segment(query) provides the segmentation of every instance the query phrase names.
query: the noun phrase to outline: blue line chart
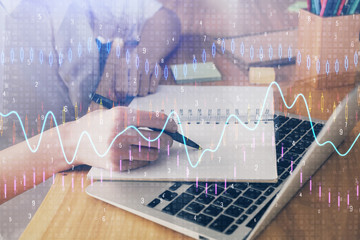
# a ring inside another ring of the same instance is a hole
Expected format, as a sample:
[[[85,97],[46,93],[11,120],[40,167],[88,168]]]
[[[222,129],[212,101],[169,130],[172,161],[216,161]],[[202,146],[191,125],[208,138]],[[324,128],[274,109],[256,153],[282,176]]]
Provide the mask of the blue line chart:
[[[96,154],[100,157],[106,156],[117,139],[129,129],[134,129],[145,140],[149,142],[157,141],[163,133],[172,115],[175,116],[179,124],[180,133],[183,135],[183,142],[188,162],[192,168],[196,168],[201,161],[205,153],[209,152],[214,153],[219,149],[221,143],[227,126],[229,121],[234,118],[245,128],[250,131],[254,131],[259,125],[264,111],[264,107],[269,93],[273,86],[277,86],[281,97],[287,109],[291,109],[295,105],[299,98],[302,98],[305,104],[312,131],[315,141],[319,146],[323,146],[329,144],[333,147],[337,154],[343,157],[347,155],[351,150],[359,138],[360,137],[360,133],[358,134],[348,150],[344,153],[340,153],[332,141],[327,141],[320,143],[317,138],[313,127],[313,123],[305,96],[302,94],[297,94],[291,105],[288,105],[280,87],[277,82],[271,82],[268,87],[264,98],[262,107],[258,118],[255,122],[254,126],[250,127],[246,124],[234,114],[229,115],[222,130],[221,135],[215,148],[211,149],[210,148],[204,149],[194,165],[193,162],[190,158],[184,135],[184,131],[178,114],[174,110],[169,114],[161,131],[156,138],[150,139],[144,136],[137,127],[132,125],[128,126],[114,137],[106,151],[103,153],[99,153],[94,144],[90,135],[87,131],[83,131],[80,136],[72,159],[69,161],[65,152],[57,122],[53,112],[49,111],[46,115],[41,129],[40,136],[36,147],[32,148],[28,140],[25,129],[20,117],[16,111],[12,111],[6,114],[0,113],[0,117],[7,117],[11,115],[16,115],[20,123],[21,128],[25,137],[25,140],[30,151],[34,153],[38,150],[42,140],[46,121],[50,115],[53,117],[63,155],[65,160],[69,165],[73,163],[77,154],[79,146],[83,137],[88,137],[93,148]]]

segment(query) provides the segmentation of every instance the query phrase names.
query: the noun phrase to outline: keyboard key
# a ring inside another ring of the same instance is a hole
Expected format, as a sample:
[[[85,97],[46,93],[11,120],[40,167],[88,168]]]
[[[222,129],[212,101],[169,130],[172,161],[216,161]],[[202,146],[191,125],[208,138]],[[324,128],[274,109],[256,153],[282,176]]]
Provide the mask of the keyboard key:
[[[218,182],[216,183],[218,187],[226,188],[225,187],[225,182]],[[228,185],[227,186],[228,188]]]
[[[244,197],[240,196],[242,197],[240,197],[233,203],[236,205],[243,208],[247,208],[253,201]]]
[[[233,188],[229,187],[231,188],[227,188],[223,194],[224,196],[228,197],[233,198],[233,199],[238,197],[241,193],[241,191],[237,189]]]
[[[214,184],[210,186],[207,191],[208,194],[217,195],[221,194],[224,190],[224,188],[222,188]]]
[[[196,223],[200,225],[205,226],[209,224],[213,219],[212,217],[207,216],[203,214],[196,215],[183,211],[181,211],[177,216],[188,221]]]
[[[186,208],[187,211],[194,213],[199,213],[205,206],[201,204],[195,202],[191,202]]]
[[[261,196],[255,203],[255,204],[260,205],[266,200],[266,197],[265,196]]]
[[[284,180],[290,175],[289,171],[285,171],[281,176],[280,179]]]
[[[161,195],[160,193],[159,197],[167,201],[171,201],[172,200],[178,195],[177,193],[166,190],[167,191],[164,191]]]
[[[207,205],[208,204],[214,200],[215,198],[215,197],[204,193],[200,195],[196,200],[196,201]]]
[[[280,158],[277,163],[277,166],[279,166],[283,168],[287,168],[291,165],[291,161],[290,161]]]
[[[234,183],[234,188],[241,190],[245,190],[248,186],[248,183]]]
[[[147,206],[151,208],[153,208],[159,204],[160,202],[160,200],[156,198],[157,199],[155,199],[148,204]]]
[[[286,139],[292,142],[292,141],[297,142],[302,136],[302,134],[300,132],[294,131],[289,134],[291,135],[288,135]]]
[[[300,155],[305,151],[305,148],[300,148],[300,147],[296,145],[292,147],[289,151],[290,152]]]
[[[285,170],[285,168],[278,166],[277,167],[277,173],[279,177]]]
[[[206,182],[198,182],[198,186],[202,186],[205,187],[206,186]]]
[[[235,220],[232,218],[224,215],[220,215],[210,226],[211,229],[221,232],[222,232]]]
[[[228,235],[229,235],[233,233],[238,227],[237,225],[233,225],[224,233]]]
[[[285,127],[283,126],[277,131],[281,131],[279,132],[284,134],[284,136],[285,136],[289,134],[293,129],[289,127]]]
[[[244,214],[245,215],[243,215],[235,222],[238,224],[242,224],[248,217],[248,216]]]
[[[297,128],[298,131],[304,132],[308,131],[311,127],[310,122],[308,121],[303,121]],[[315,123],[312,124],[315,125]]]
[[[278,144],[276,147],[276,153],[280,156],[278,157],[283,157],[283,152],[284,154],[287,150],[287,148],[281,145],[281,142],[279,146]]]
[[[248,198],[255,199],[262,194],[261,193],[261,192],[252,188],[250,188],[242,195]]]
[[[193,185],[189,187],[186,191],[188,193],[195,195],[199,195],[204,189],[205,188],[200,186],[196,187],[196,185]]]
[[[176,191],[181,185],[182,187],[182,184],[178,182],[176,182],[176,183],[172,185],[169,189],[172,191]]]
[[[169,204],[161,211],[163,211],[169,214],[174,215],[178,212],[186,205],[192,200],[194,199],[194,196],[191,195],[186,193],[182,193],[182,194]]]
[[[265,190],[267,187],[271,185],[272,184],[266,183],[250,183],[249,185],[253,188],[254,188],[261,191]]]
[[[235,217],[241,216],[240,215],[244,210],[241,208],[237,207],[233,205],[231,206],[227,209],[226,209],[225,213],[228,215]]]
[[[257,223],[263,215],[275,197],[273,197],[265,206],[261,208],[259,212],[248,222],[246,226],[252,228],[254,228]]]
[[[233,201],[229,198],[223,197],[224,196],[219,196],[214,202],[214,204],[218,205],[224,208],[225,208]]]
[[[319,132],[320,134],[320,132],[323,127],[323,125],[321,124],[316,124],[314,127],[315,134],[318,135]]]
[[[188,221],[195,222],[195,215],[184,211],[182,211],[176,216],[179,217]]]
[[[278,182],[273,184],[274,187],[278,187],[283,181],[280,179],[278,179]]]
[[[280,140],[284,138],[287,134],[289,132],[282,130],[279,129],[277,132],[276,130],[275,137]]]
[[[310,131],[299,141],[304,141],[302,140],[309,141],[314,141],[315,139],[312,131]]]
[[[298,154],[294,153],[293,153],[289,151],[289,152],[286,153],[283,158],[290,161],[295,161],[299,156]]]
[[[209,215],[214,216],[214,217],[220,214],[221,211],[222,213],[222,208],[214,205],[211,205],[207,207],[204,211],[204,213],[208,214]]]
[[[301,120],[294,118],[292,118],[288,120],[282,127],[289,128],[293,128],[293,129],[302,122],[301,121]]]
[[[265,191],[264,195],[269,196],[275,189],[271,187]]]
[[[280,128],[288,119],[288,118],[283,116],[279,116],[275,119],[274,120],[274,124],[275,128]]]
[[[205,214],[200,214],[196,216],[196,223],[200,225],[205,226],[209,224],[213,219],[212,217],[204,215]]]
[[[293,162],[292,166],[292,170],[293,172],[298,164],[298,161],[294,162]],[[291,171],[291,168],[290,169]]]
[[[300,141],[303,143],[303,147],[307,148],[314,142],[312,141],[308,141],[304,140],[306,141]]]
[[[281,146],[287,149],[292,147],[293,145],[291,140],[290,139],[289,141],[287,136],[281,143]]]
[[[257,208],[257,206],[256,205],[252,205],[246,212],[246,214],[250,214],[249,215],[253,213]]]
[[[312,141],[309,141],[301,139],[297,144],[297,146],[298,146],[305,149],[306,148],[308,148],[312,143]]]

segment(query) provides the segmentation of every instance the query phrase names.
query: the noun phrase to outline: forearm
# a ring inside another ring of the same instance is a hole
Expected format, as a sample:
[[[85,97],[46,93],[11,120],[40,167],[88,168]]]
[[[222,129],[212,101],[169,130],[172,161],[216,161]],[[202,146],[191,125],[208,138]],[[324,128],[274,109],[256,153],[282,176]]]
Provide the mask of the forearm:
[[[69,164],[65,161],[59,140],[56,128],[54,128],[44,132],[38,149],[35,153],[31,152],[26,141],[19,143],[0,152],[0,158],[1,162],[0,169],[0,204],[31,188],[60,171],[70,168]],[[59,126],[59,130],[64,148],[70,161],[73,155],[73,145],[66,139],[69,139],[69,130],[68,126],[73,123],[67,123],[67,124]],[[29,139],[29,144],[34,151],[37,146],[41,135],[38,135]]]

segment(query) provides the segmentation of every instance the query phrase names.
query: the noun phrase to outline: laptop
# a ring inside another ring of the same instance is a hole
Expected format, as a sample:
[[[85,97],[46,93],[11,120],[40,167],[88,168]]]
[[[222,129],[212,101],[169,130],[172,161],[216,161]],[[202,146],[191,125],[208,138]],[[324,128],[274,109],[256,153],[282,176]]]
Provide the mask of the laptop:
[[[293,115],[277,113],[274,118],[276,145],[278,181],[274,183],[242,182],[150,182],[128,181],[110,181],[96,182],[91,186],[87,187],[86,192],[91,196],[191,237],[198,239],[252,239],[259,234],[298,191],[301,187],[300,175],[304,184],[329,157],[334,151],[334,146],[338,147],[356,124],[357,120],[354,113],[359,110],[358,100],[359,88],[355,87],[338,106],[327,122],[312,119],[311,123],[307,117],[304,121]],[[321,146],[317,143],[331,141],[334,145],[328,144]],[[314,134],[319,142],[315,141]]]

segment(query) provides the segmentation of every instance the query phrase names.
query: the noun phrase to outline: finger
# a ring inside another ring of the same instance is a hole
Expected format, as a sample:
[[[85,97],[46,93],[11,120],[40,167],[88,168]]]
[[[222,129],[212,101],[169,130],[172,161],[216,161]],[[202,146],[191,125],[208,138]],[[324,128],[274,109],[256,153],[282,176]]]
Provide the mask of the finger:
[[[119,62],[118,66],[116,66],[115,74],[116,82],[115,86],[116,94],[117,98],[121,99],[125,99],[128,92],[129,82],[129,77],[128,79],[129,71],[128,66],[124,57],[122,57]]]
[[[135,60],[134,61],[130,63],[129,80],[129,90],[128,95],[131,96],[137,96],[139,91],[139,83],[140,79],[138,77],[138,69],[137,71]],[[134,52],[133,55],[135,55]],[[133,59],[135,59],[134,57]]]
[[[92,111],[99,110],[101,108],[100,104],[96,103],[95,103],[93,100],[90,104],[89,108],[91,112]]]
[[[101,79],[97,88],[96,93],[102,95],[111,99],[115,99],[112,97],[114,97],[113,92],[114,94],[114,78],[115,74],[114,65],[111,58],[106,62],[106,63],[103,74],[101,77]]]
[[[159,64],[156,64],[154,70],[154,71],[150,76],[149,83],[150,83],[149,90],[150,93],[155,93],[159,84],[160,78],[161,80],[162,72],[161,68]],[[156,71],[157,71],[157,75],[155,72]]]
[[[159,149],[167,149],[167,148],[172,146],[173,142],[173,139],[168,135],[164,133],[141,129],[140,132],[143,136],[142,136],[134,129],[129,129],[127,134],[126,137],[126,144],[141,147]]]
[[[149,164],[149,162],[147,161],[135,161],[123,160],[119,160],[119,163],[117,164],[117,168],[114,169],[119,169],[119,171],[126,171],[130,169],[133,169],[143,167]]]
[[[144,73],[139,71],[139,74],[140,78],[139,76],[140,81],[139,90],[139,96],[146,96],[149,92],[150,81],[149,76],[151,75],[145,74]]]

